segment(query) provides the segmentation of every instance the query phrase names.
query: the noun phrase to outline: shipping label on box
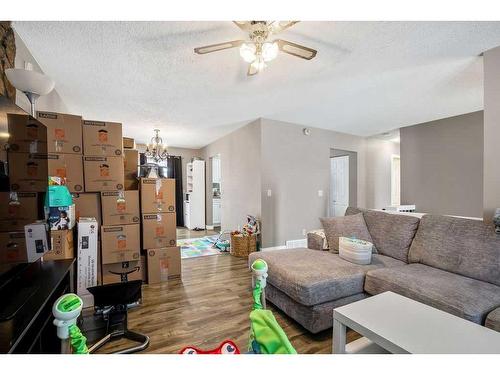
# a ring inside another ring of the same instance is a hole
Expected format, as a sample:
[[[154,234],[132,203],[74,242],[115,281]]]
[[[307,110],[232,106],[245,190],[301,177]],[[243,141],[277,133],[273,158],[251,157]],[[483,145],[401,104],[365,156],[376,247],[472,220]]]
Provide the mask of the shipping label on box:
[[[11,232],[6,232],[0,233],[0,264],[20,263],[24,263],[28,261],[27,257],[27,253],[25,236],[24,229],[23,231]]]
[[[143,243],[143,249],[148,249],[155,248],[176,246],[177,242],[176,237],[176,212],[169,212],[171,213],[151,214],[143,214],[142,219],[143,229],[142,233]]]
[[[135,149],[135,142],[134,138],[123,137],[123,148],[126,149]]]
[[[9,136],[8,141],[8,148],[10,152],[37,153],[47,153],[47,128],[38,121],[27,115],[21,114],[7,113],[8,132]]]
[[[41,221],[26,225],[24,229],[25,230],[25,234],[27,257],[27,262],[31,263],[34,262],[43,256],[49,249],[48,227],[45,221]]]
[[[151,249],[147,250],[147,264],[148,284],[152,284],[157,283],[181,276],[181,264],[180,247],[168,247],[170,248]]]
[[[85,187],[86,191],[93,192],[123,190],[124,186],[124,170],[123,159],[121,156],[117,157],[106,157],[84,156],[84,165]]]
[[[0,192],[0,232],[24,231],[24,226],[39,219],[39,200],[38,193],[18,192],[16,193]]]
[[[8,152],[9,176],[11,191],[36,192],[46,192],[48,181],[48,165],[47,154],[36,154]]]
[[[104,264],[102,267],[102,275],[103,285],[107,284],[123,282],[137,280],[142,280],[142,275],[143,273],[141,261],[127,261],[118,263],[108,264]]]
[[[97,285],[97,272],[98,250],[98,228],[96,218],[85,218],[81,217],[77,225],[78,233],[77,264],[77,293],[82,299],[85,307],[93,306],[93,297],[86,288]]]
[[[103,218],[103,225],[136,224],[140,223],[139,200],[139,196],[138,191],[110,191],[101,193],[101,199]]]
[[[157,179],[141,178],[140,182],[141,204],[141,209],[143,213],[171,212],[175,212],[175,179]]]
[[[83,120],[83,133],[84,153],[85,155],[106,156],[122,156],[123,152],[122,127],[122,123],[107,122],[99,121]]]
[[[75,218],[78,222],[79,217],[84,217],[95,218],[100,226],[102,222],[101,219],[101,212],[100,193],[73,193],[72,195],[75,206]]]
[[[81,155],[71,154],[48,154],[48,172],[49,176],[57,176],[65,179],[65,184],[70,192],[84,192],[83,160]]]
[[[81,116],[49,112],[45,112],[37,111],[37,119],[47,127],[47,133],[48,153],[59,153],[82,154],[82,133]]]
[[[51,231],[51,250],[45,254],[44,253],[43,260],[45,261],[49,260],[74,259],[74,251],[73,230],[59,230],[57,231]]]
[[[129,224],[127,225],[101,226],[101,237],[102,249],[101,254],[102,264],[109,264],[127,261],[138,261],[140,258],[140,224]]]

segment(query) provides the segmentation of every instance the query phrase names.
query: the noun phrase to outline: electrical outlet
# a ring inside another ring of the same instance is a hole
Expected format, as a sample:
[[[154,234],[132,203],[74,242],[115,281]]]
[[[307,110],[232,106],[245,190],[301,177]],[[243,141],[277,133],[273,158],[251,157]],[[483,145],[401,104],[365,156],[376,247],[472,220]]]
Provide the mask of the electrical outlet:
[[[318,190],[318,197],[323,197],[323,190]]]

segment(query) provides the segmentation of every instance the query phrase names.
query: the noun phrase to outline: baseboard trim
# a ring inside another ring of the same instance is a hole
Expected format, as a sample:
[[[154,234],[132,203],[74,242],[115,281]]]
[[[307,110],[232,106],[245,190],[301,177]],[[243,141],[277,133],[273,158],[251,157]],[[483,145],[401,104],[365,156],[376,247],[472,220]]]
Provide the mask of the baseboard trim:
[[[206,225],[206,229],[209,230],[214,230],[215,226],[213,225]]]
[[[282,246],[277,246],[271,247],[261,248],[261,251],[267,251],[280,250],[288,248],[284,245]]]

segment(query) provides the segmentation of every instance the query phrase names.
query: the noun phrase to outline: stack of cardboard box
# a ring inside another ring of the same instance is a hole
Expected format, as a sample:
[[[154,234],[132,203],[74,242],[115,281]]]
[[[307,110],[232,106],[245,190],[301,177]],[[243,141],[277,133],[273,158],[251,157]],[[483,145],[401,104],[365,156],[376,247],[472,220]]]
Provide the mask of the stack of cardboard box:
[[[47,159],[48,175],[65,179],[66,186],[71,193],[79,194],[85,191],[82,155],[82,117],[77,115],[37,111],[37,119],[45,125],[47,129]],[[44,260],[48,260],[71,259],[75,257],[73,228],[68,229],[56,230],[51,230],[51,251],[44,255]]]
[[[147,257],[147,265],[148,283],[156,283],[167,280],[174,277],[180,277],[181,271],[180,248],[176,246],[177,242],[176,233],[175,185],[175,179],[157,179],[141,178],[140,183],[141,207],[142,229],[142,245]]]

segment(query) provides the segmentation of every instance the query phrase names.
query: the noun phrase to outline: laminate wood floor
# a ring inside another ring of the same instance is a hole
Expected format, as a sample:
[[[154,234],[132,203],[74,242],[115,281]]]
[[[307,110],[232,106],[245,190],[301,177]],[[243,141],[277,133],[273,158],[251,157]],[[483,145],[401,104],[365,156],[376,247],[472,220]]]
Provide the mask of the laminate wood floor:
[[[214,348],[226,339],[231,339],[239,346],[240,350],[245,351],[248,343],[249,327],[249,314],[251,310],[251,274],[247,267],[247,260],[224,254],[214,256],[186,259],[182,261],[182,279],[172,280],[160,284],[143,286],[143,302],[141,306],[129,311],[129,329],[149,335],[151,342],[149,348],[142,353],[176,353],[183,347],[191,345],[206,349]],[[318,334],[311,334],[272,305],[267,304],[299,353],[331,353],[332,331],[327,330]],[[103,353],[123,347],[127,343],[117,340],[98,351]],[[360,337],[353,331],[348,331],[348,342]]]

